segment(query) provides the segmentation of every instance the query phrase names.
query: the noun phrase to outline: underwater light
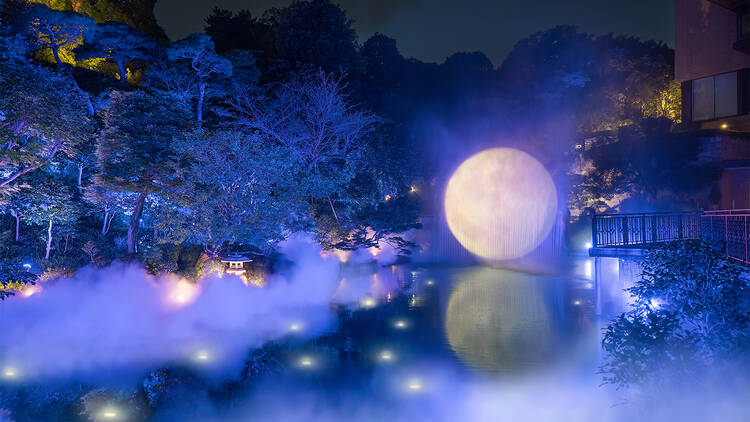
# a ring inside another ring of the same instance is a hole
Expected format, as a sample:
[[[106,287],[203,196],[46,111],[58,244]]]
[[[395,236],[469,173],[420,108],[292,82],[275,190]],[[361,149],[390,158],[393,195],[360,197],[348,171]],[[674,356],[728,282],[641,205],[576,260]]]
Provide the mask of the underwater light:
[[[410,378],[407,382],[406,386],[408,390],[413,391],[418,391],[422,390],[423,386],[421,381],[419,379],[415,378]]]
[[[404,329],[408,327],[408,324],[403,320],[396,320],[393,325],[394,325],[395,328],[400,329]]]
[[[425,283],[429,286],[435,285],[433,284],[435,283],[431,280],[429,280]]]
[[[573,303],[574,306],[580,306],[582,304],[581,300],[574,300]]]
[[[3,370],[2,374],[4,378],[12,379],[17,377],[17,372],[14,368],[10,367],[5,367]]]
[[[300,331],[301,329],[301,325],[297,323],[293,323],[289,325],[289,331],[296,332]]]
[[[114,420],[118,419],[120,415],[118,411],[118,410],[113,407],[105,407],[98,412],[98,419],[105,420]]]
[[[362,298],[361,303],[362,307],[367,308],[371,308],[375,307],[376,303],[376,302],[373,298],[367,297],[363,299]]]
[[[199,351],[195,356],[195,360],[199,361],[200,362],[205,362],[210,360],[210,354],[206,351]]]
[[[380,352],[379,356],[379,360],[388,362],[393,360],[393,354],[388,350],[384,350]]]
[[[299,366],[305,368],[309,368],[313,366],[314,362],[312,358],[308,356],[302,356],[299,360],[298,362]]]

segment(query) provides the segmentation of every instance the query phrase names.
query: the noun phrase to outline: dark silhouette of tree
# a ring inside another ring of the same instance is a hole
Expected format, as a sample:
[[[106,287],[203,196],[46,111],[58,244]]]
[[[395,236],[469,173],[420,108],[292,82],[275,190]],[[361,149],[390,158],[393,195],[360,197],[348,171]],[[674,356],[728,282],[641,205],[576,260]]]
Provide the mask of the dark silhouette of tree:
[[[285,60],[294,68],[299,70],[300,66],[312,66],[314,70],[321,69],[327,73],[336,72],[355,73],[359,68],[359,57],[357,52],[356,33],[352,27],[352,21],[348,19],[343,9],[327,0],[311,0],[309,1],[296,1],[286,8],[268,10],[266,18],[273,28],[276,47],[280,58]]]

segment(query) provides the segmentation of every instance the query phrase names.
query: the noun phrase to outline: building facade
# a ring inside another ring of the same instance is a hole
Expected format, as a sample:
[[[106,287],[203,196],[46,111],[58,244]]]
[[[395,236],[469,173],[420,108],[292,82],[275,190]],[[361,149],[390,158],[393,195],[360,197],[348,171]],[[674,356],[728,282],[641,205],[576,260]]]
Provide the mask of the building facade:
[[[675,79],[682,84],[682,130],[696,133],[701,138],[705,152],[704,157],[722,167],[722,177],[716,188],[719,197],[715,205],[724,209],[750,209],[750,0],[675,0]]]

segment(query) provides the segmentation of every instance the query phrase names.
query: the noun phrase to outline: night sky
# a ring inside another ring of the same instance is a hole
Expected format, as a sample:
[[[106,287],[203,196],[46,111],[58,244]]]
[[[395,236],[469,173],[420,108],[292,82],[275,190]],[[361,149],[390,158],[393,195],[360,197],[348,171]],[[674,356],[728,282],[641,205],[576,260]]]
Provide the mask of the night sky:
[[[658,39],[673,45],[674,32],[673,0],[403,0],[337,0],[355,21],[355,27],[363,42],[376,31],[395,38],[403,55],[433,62],[442,62],[449,55],[458,51],[482,51],[498,66],[519,39],[538,31],[547,29],[559,24],[574,24],[584,31],[598,34],[612,32],[633,35],[646,39]],[[247,9],[257,16],[270,7],[287,6],[291,0],[158,0],[156,8],[157,19],[173,40],[203,29],[203,20],[210,12],[214,5],[231,10]]]

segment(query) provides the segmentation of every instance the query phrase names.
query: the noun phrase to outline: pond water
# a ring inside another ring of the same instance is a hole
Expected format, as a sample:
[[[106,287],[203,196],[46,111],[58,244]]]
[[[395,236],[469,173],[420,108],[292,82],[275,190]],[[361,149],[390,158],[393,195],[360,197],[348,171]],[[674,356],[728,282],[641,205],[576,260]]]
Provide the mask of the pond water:
[[[306,320],[291,321],[288,333],[250,354],[243,369],[212,373],[201,368],[213,364],[210,350],[198,351],[191,363],[138,374],[140,382],[127,385],[101,385],[75,382],[52,384],[33,382],[16,391],[0,391],[0,408],[28,400],[29,412],[15,408],[12,420],[57,420],[161,420],[165,421],[306,420],[406,421],[491,420],[621,420],[612,407],[618,397],[608,388],[600,386],[601,330],[607,321],[627,306],[620,271],[624,266],[616,260],[603,260],[597,272],[592,258],[573,259],[569,269],[554,275],[538,275],[482,266],[458,267],[344,267],[329,312],[333,324],[308,334]],[[45,407],[48,400],[50,409],[30,411],[32,407]],[[69,397],[70,403],[61,405],[62,397]],[[91,399],[91,391],[104,397]]]

